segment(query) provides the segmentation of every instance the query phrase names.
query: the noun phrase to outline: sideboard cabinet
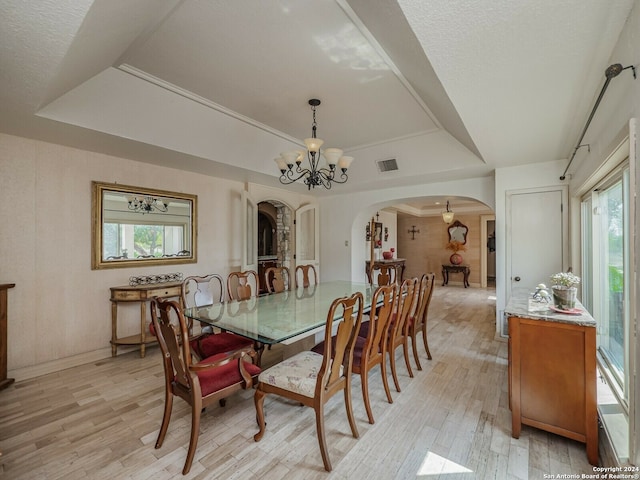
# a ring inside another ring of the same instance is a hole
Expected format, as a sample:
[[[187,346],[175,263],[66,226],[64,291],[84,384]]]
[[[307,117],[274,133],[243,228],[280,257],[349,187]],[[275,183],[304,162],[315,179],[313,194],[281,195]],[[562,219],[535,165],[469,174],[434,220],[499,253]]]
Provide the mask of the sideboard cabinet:
[[[528,313],[526,296],[523,300],[511,299],[505,310],[509,325],[508,355],[509,401],[512,414],[512,437],[519,438],[523,424],[550,432],[585,443],[588,461],[593,465],[598,465],[598,438],[596,376],[596,335],[595,320],[580,306],[584,313],[576,316],[561,314],[550,311],[546,313]]]

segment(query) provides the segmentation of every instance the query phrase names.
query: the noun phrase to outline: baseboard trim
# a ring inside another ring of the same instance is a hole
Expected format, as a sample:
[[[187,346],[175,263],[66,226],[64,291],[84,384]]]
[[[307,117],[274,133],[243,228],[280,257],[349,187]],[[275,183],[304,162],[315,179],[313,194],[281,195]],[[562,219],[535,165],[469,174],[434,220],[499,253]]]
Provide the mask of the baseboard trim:
[[[80,354],[55,360],[36,365],[9,370],[8,376],[14,378],[16,382],[27,380],[41,376],[81,365],[98,361],[111,357],[111,346],[108,347]],[[124,347],[119,353],[126,353]]]

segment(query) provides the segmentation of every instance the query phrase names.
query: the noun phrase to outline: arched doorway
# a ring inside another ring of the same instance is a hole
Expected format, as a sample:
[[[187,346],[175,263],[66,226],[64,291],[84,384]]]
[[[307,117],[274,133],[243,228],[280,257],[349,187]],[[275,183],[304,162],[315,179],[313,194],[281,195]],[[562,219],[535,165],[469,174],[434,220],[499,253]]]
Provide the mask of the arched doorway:
[[[445,222],[442,214],[446,209],[447,199],[454,214],[454,221],[458,220],[468,228],[469,238],[461,254],[464,260],[464,264],[470,267],[469,282],[476,287],[487,287],[488,268],[490,263],[487,244],[489,235],[493,232],[487,221],[496,219],[492,208],[480,201],[469,197],[453,196],[433,196],[409,198],[368,207],[357,216],[353,224],[352,247],[352,271],[354,280],[361,280],[360,271],[364,272],[363,263],[370,259],[370,244],[358,235],[360,230],[364,231],[371,220],[373,209],[374,222],[379,217],[384,229],[392,233],[387,244],[383,239],[383,251],[395,246],[394,258],[405,259],[405,278],[417,276],[429,272],[434,272],[442,285],[443,265],[449,264],[452,251],[447,248],[450,241],[448,233],[449,224]],[[464,286],[463,276],[453,275],[447,285],[456,286]],[[495,282],[495,263],[493,263],[492,275]]]
[[[258,203],[258,226],[257,230],[258,262],[258,272],[262,292],[267,284],[263,272],[269,267],[282,266],[290,268],[293,255],[292,233],[293,229],[293,212],[288,206],[281,202],[274,200],[266,200]]]

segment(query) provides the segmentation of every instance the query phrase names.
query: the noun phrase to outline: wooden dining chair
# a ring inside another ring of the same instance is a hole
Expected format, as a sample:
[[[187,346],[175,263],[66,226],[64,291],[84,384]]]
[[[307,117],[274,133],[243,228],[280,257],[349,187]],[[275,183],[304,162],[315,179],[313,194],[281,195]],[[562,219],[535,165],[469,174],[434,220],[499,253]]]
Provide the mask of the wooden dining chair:
[[[368,384],[368,374],[376,365],[380,365],[383,386],[389,403],[393,402],[387,379],[386,361],[390,322],[396,305],[398,288],[396,284],[377,287],[372,298],[372,307],[378,304],[378,308],[372,308],[369,321],[370,325],[366,337],[358,336],[354,349],[353,360],[353,373],[360,375],[363,398],[368,418],[370,424],[375,424],[370,403]],[[324,353],[324,340],[311,349],[317,353]],[[335,344],[335,335],[331,340]]]
[[[265,275],[266,285],[268,293],[280,293],[291,289],[291,280],[289,270],[287,267],[270,267],[265,270]]]
[[[389,285],[394,283],[398,283],[398,271],[396,266],[392,265],[379,264],[374,262],[370,269],[368,277],[369,280],[372,285],[380,286],[383,285]]]
[[[432,297],[435,281],[435,273],[422,274],[419,285],[418,304],[415,314],[408,318],[407,325],[408,336],[411,340],[413,353],[418,370],[422,370],[417,351],[417,336],[421,331],[428,360],[432,360],[432,357],[429,350],[427,336],[427,318],[429,305]]]
[[[206,358],[216,354],[241,350],[249,352],[253,350],[253,341],[239,335],[223,331],[216,334],[211,326],[206,326],[199,335],[193,335],[191,326],[192,320],[188,318],[188,326],[190,334],[190,344],[192,351],[200,359]],[[224,303],[225,290],[223,278],[216,273],[203,276],[190,276],[184,279],[182,286],[182,303],[185,308],[198,307],[206,305],[220,304]]]
[[[239,301],[248,299],[257,296],[259,292],[259,281],[257,272],[251,270],[246,271],[237,271],[229,273],[227,280],[227,286],[229,297],[230,299]]]
[[[314,285],[318,284],[318,279],[317,272],[313,264],[309,264],[307,265],[300,265],[296,266],[295,272],[295,282],[296,288],[302,287],[306,288],[312,285],[312,279]],[[310,273],[314,274],[311,278]]]
[[[414,316],[417,308],[418,278],[411,278],[404,281],[399,289],[397,305],[390,327],[390,333],[388,341],[388,349],[391,371],[395,386],[397,391],[401,391],[397,375],[395,351],[398,347],[402,347],[406,366],[410,377],[414,376],[410,365],[409,356],[407,320],[409,317]]]
[[[351,392],[351,382],[353,351],[362,315],[364,301],[362,293],[358,292],[350,296],[334,300],[327,315],[324,352],[320,354],[310,351],[301,352],[266,370],[260,375],[254,398],[259,427],[259,431],[254,437],[256,442],[261,440],[265,432],[264,398],[268,394],[276,394],[298,402],[315,410],[317,435],[325,470],[332,471],[325,435],[323,407],[329,399],[338,392],[343,392],[346,410],[352,434],[357,439],[359,435],[352,409]],[[332,332],[337,322],[336,343],[331,342]]]
[[[180,397],[191,406],[191,431],[187,456],[182,473],[186,475],[191,467],[198,441],[201,411],[214,402],[224,399],[237,391],[251,388],[260,373],[260,367],[246,361],[252,355],[244,351],[215,355],[195,364],[191,361],[190,342],[181,342],[180,339],[188,337],[188,328],[180,305],[174,301],[165,301],[155,298],[151,302],[151,317],[156,330],[163,361],[165,385],[165,403],[163,417],[155,448],[161,448],[169,426],[174,396]]]

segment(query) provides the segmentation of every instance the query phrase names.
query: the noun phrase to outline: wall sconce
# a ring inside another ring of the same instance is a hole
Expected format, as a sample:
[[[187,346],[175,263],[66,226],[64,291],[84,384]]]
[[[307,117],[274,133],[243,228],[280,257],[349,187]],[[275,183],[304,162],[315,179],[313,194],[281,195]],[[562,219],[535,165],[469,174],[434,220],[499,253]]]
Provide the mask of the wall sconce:
[[[415,225],[412,225],[412,229],[408,230],[408,233],[412,234],[412,240],[416,239],[415,238],[415,234],[417,233],[420,233],[420,230],[415,228]]]
[[[366,240],[367,242],[371,241],[371,232],[370,225],[369,222],[366,226]]]
[[[384,227],[384,241],[387,242],[388,240],[389,233],[388,231],[388,227]]]
[[[453,220],[454,216],[454,212],[450,210],[450,208],[449,201],[447,201],[446,207],[446,211],[442,213],[443,221],[448,224],[450,224]]]

